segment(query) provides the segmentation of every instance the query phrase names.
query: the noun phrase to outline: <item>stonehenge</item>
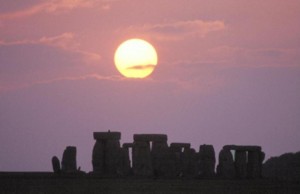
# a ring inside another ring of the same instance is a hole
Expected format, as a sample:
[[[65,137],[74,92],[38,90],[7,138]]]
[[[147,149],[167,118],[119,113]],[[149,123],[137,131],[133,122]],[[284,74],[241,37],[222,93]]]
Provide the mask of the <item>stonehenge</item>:
[[[263,153],[260,146],[247,146],[225,145],[219,155],[219,163],[217,167],[217,172],[215,172],[216,159],[213,145],[200,145],[199,152],[196,152],[189,143],[171,143],[169,147],[167,141],[167,135],[163,134],[134,134],[133,139],[133,143],[124,143],[121,149],[119,141],[121,137],[121,133],[117,132],[94,132],[94,138],[96,141],[93,152],[93,166],[94,172],[103,173],[123,175],[125,176],[132,175],[139,177],[163,177],[170,178],[174,177],[211,178],[218,176],[225,179],[242,178],[259,178],[261,175],[262,157]],[[130,153],[132,156],[132,161],[130,161]],[[132,152],[128,153],[131,147]]]
[[[199,146],[199,152],[192,148],[190,143],[174,142],[168,145],[168,137],[164,134],[133,134],[133,143],[124,143],[120,146],[121,132],[109,131],[107,132],[94,132],[93,135],[95,142],[92,153],[92,165],[93,169],[92,174],[103,177],[125,177],[132,176],[136,177],[153,178],[198,178],[205,179],[210,178],[233,179],[254,179],[261,178],[262,168],[262,163],[264,159],[264,153],[259,146],[225,145],[218,154],[218,164],[216,167],[216,157],[213,145],[204,144]],[[60,170],[59,160],[56,156],[52,158],[52,165],[54,173],[74,172],[77,170],[76,157],[76,147],[68,146],[64,151],[61,164],[62,168]]]

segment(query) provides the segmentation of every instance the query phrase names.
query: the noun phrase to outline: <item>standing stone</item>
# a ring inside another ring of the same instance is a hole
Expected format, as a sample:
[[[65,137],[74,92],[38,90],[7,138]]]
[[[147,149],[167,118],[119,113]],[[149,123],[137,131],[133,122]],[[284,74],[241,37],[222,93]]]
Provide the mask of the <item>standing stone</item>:
[[[132,166],[131,168],[132,161],[130,159],[130,155],[132,156],[133,143],[124,143],[122,147],[123,153],[123,172],[125,176],[132,175]],[[131,148],[131,153],[129,153],[129,149]]]
[[[199,155],[199,176],[201,177],[210,178],[208,177],[213,177],[215,174],[215,165],[216,161],[215,157],[215,153],[214,149],[212,145],[202,145],[200,146]]]
[[[153,175],[153,169],[151,159],[150,146],[148,142],[140,141],[136,141],[134,142],[133,151],[133,157],[132,155],[133,161],[133,174],[137,176],[148,177]]]
[[[147,177],[148,176],[168,176],[170,170],[170,166],[172,162],[169,158],[170,158],[167,142],[167,135],[163,134],[136,134],[134,135],[133,158],[133,169],[134,175]],[[152,151],[150,144],[152,141]]]
[[[185,166],[188,166],[190,162],[188,161],[192,158],[191,157],[188,153],[191,153],[187,151],[190,150],[190,144],[188,143],[171,143],[170,146],[169,151],[170,149],[170,161],[171,159],[174,163],[174,177],[182,177],[188,174],[183,171],[189,167],[184,167],[185,162],[187,165]]]
[[[300,152],[295,152],[297,153],[286,153],[276,157],[272,157],[267,160],[263,165],[263,175],[265,178],[289,181],[294,181],[299,183],[300,177]]]
[[[199,168],[198,170],[198,168],[197,161],[199,157],[195,150],[191,148],[187,149],[184,149],[182,160],[183,168],[183,172],[182,176],[185,177],[192,178],[197,176]]]
[[[68,146],[64,151],[62,159],[62,171],[65,172],[75,172],[77,171],[76,156],[76,147],[72,146]]]
[[[248,172],[247,174],[249,178],[260,178],[261,176],[261,160],[260,151],[249,151],[248,154],[248,163],[247,168]]]
[[[118,172],[118,174],[123,174],[121,175],[126,176],[130,175],[131,171],[130,160],[129,155],[129,151],[128,147],[124,147],[124,145],[121,149],[122,154],[122,158],[121,171]]]
[[[230,179],[235,177],[235,169],[234,164],[233,157],[230,150],[228,149],[224,149],[224,148],[220,151],[219,156],[219,163],[217,167],[217,173],[221,178],[225,178]]]
[[[121,162],[122,157],[120,145],[120,142],[117,140],[107,140],[106,144],[105,155],[105,173],[110,175],[117,174],[119,173],[116,173],[122,171],[121,166],[122,160]]]
[[[153,141],[152,146],[151,154],[154,173],[155,176],[171,176],[173,175],[173,171],[172,170],[174,165],[173,164],[171,160],[170,162],[170,155],[168,146],[166,141]]]
[[[93,148],[92,158],[93,172],[101,174],[105,173],[104,172],[105,165],[104,164],[104,143],[100,141],[96,141],[96,142]]]
[[[239,178],[246,178],[247,176],[247,155],[246,151],[241,151],[237,150],[235,153],[235,161],[236,177]]]
[[[261,146],[248,146],[230,145],[227,145],[223,146],[223,149],[230,150],[234,150],[236,153],[235,165],[237,172],[237,177],[241,178],[245,178],[245,160],[247,161],[247,165],[246,169],[247,173],[246,177],[251,179],[257,178],[261,177],[262,167],[262,162],[264,158],[264,154],[261,150]],[[245,156],[245,153],[242,152],[246,152],[249,154]]]
[[[169,149],[168,149],[164,158],[163,166],[163,170],[164,176],[168,178],[172,178],[177,176],[180,174],[178,173],[180,169],[177,168],[178,161],[178,157]]]
[[[119,141],[121,136],[121,132],[112,132],[108,131],[110,132],[94,132],[94,138],[96,142],[93,149],[92,161],[93,167],[93,172],[103,175],[113,176],[118,174],[122,174],[122,160],[123,156]]]
[[[260,151],[260,155],[258,156],[260,156],[259,161],[259,175],[261,179],[262,177],[263,163],[263,162],[265,158],[265,153],[262,151]]]
[[[53,172],[57,174],[60,174],[61,170],[60,163],[59,159],[55,156],[52,157],[52,162]]]

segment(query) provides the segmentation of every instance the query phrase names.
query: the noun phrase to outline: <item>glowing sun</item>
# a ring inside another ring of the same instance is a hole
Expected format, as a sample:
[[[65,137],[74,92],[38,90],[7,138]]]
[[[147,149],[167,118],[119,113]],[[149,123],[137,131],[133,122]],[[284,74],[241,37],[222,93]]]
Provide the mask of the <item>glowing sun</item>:
[[[121,44],[117,49],[115,53],[114,58],[115,65],[119,72],[124,76],[128,78],[144,78],[150,75],[153,71],[157,64],[158,59],[156,51],[154,47],[149,43],[141,39],[129,39]]]

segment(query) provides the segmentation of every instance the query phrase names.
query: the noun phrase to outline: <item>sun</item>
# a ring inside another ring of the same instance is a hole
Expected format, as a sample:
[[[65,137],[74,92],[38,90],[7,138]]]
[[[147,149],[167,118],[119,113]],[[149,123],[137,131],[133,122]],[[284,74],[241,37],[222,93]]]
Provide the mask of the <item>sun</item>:
[[[119,46],[115,52],[114,59],[115,65],[118,71],[124,76],[128,78],[144,78],[150,75],[154,70],[157,64],[158,60],[157,53],[155,49],[151,44],[144,40],[140,39],[129,39],[124,42]]]

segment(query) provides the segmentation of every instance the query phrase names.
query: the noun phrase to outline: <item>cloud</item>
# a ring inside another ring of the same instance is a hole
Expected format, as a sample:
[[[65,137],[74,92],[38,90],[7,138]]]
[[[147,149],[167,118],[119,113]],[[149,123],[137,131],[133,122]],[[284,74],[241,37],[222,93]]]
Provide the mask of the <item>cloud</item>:
[[[0,40],[0,46],[21,45],[30,44],[39,44],[57,47],[64,49],[69,49],[73,48],[74,49],[80,45],[74,42],[74,34],[69,32],[67,32],[56,36],[48,37],[45,36],[40,38],[36,40],[24,39],[23,40],[9,41]]]
[[[131,70],[139,70],[152,69],[156,66],[151,64],[150,64],[148,65],[137,65],[126,68],[126,69]]]
[[[65,33],[55,36],[51,36],[49,37],[45,36],[40,38],[36,40],[29,40],[27,39],[8,42],[6,41],[0,40],[0,46],[21,45],[31,44],[44,45],[58,48],[64,50],[68,52],[76,53],[82,56],[84,60],[87,64],[97,62],[101,59],[101,56],[97,53],[82,50],[78,47],[80,46],[78,42],[76,42],[74,33],[66,32]]]
[[[209,90],[211,91],[210,85],[213,84],[218,87],[217,84],[216,80],[207,80],[207,78],[202,78],[198,78],[194,80],[187,80],[171,79],[165,78],[167,79],[153,79],[150,77],[145,78],[141,80],[142,79],[134,79],[128,78],[118,75],[105,76],[97,74],[98,73],[91,73],[93,74],[89,74],[78,76],[69,76],[52,79],[47,80],[39,81],[29,84],[25,84],[15,89],[17,89],[29,87],[33,87],[37,85],[45,85],[62,82],[67,81],[79,81],[96,80],[100,81],[119,82],[132,82],[133,84],[148,83],[155,85],[168,85],[170,88],[172,85],[173,91],[174,93],[180,92],[183,90],[189,90],[191,91],[196,88],[201,88],[203,92],[207,92]],[[199,84],[199,80],[201,80],[201,84]],[[205,80],[206,79],[206,81],[202,81]],[[224,84],[223,81],[222,84]],[[209,85],[209,87],[206,86]],[[10,88],[13,89],[15,88]],[[1,90],[0,93],[1,95]]]
[[[36,41],[30,40],[21,40],[13,41],[7,42],[9,41],[0,40],[0,46],[11,46],[16,45],[31,44],[36,44]]]
[[[37,43],[53,46],[65,49],[74,49],[78,47],[80,45],[74,42],[74,34],[69,32],[67,32],[56,36],[50,37],[43,37],[38,40]]]
[[[178,34],[186,36],[189,35],[193,34],[197,34],[203,37],[204,36],[210,32],[215,31],[224,30],[225,26],[224,22],[220,21],[210,21],[194,20],[192,21],[182,21],[171,23],[161,24],[150,26],[149,25],[144,27],[149,31],[152,31],[158,33],[171,35],[173,34],[178,35]]]
[[[294,66],[299,66],[300,56],[300,49],[290,49],[268,48],[263,48],[255,49],[235,47],[225,46],[221,46],[209,50],[204,57],[208,60],[213,61],[217,63],[223,64],[231,66],[236,66],[259,67],[263,67],[267,66],[271,67]]]
[[[268,49],[261,49],[247,50],[246,54],[248,58],[249,62],[249,65],[254,65],[255,67],[256,61],[258,61],[258,65],[261,66],[271,66],[276,67],[287,66],[291,67],[292,66],[300,66],[300,50],[298,49],[285,49],[272,48]]]
[[[46,6],[45,7],[46,12],[53,13],[53,12],[62,11],[71,10],[76,8],[85,7],[89,7],[93,6],[93,4],[97,1],[89,0],[55,0],[51,2]]]
[[[117,81],[122,80],[124,79],[120,76],[104,76],[97,74],[88,74],[86,75],[76,76],[72,76],[57,78],[49,80],[47,80],[36,82],[32,85],[44,84],[48,84],[56,82],[65,81],[69,81],[86,80],[92,79],[97,80],[102,80]]]
[[[98,4],[99,0],[50,0],[52,1],[48,1],[38,4],[34,5],[26,9],[16,11],[2,14],[0,14],[0,20],[4,20],[20,18],[28,17],[34,15],[42,13],[58,13],[70,11],[77,8],[84,8],[93,7],[97,2]],[[106,9],[108,7],[104,7],[103,10],[104,8]]]
[[[72,52],[77,53],[83,56],[84,61],[88,64],[91,62],[91,63],[98,62],[101,58],[101,56],[97,53],[87,51],[79,49],[79,43],[74,40],[74,35],[75,34],[67,32],[69,33],[64,33],[60,35],[52,37],[43,37],[38,40],[38,43],[46,45],[60,48],[64,50]]]
[[[158,39],[165,40],[180,40],[185,38],[188,36],[197,36],[204,37],[209,33],[216,31],[220,31],[225,29],[226,27],[224,22],[219,20],[213,21],[193,20],[189,20],[191,21],[179,21],[166,23],[154,24],[148,24],[141,26],[132,26],[125,30],[125,31],[130,32],[142,32],[150,34]]]
[[[51,79],[33,82],[31,83],[22,83],[9,85],[5,85],[0,83],[0,95],[5,93],[8,92],[17,90],[25,88],[33,87],[39,85],[46,85],[50,84],[55,83],[66,81],[75,81],[90,80],[109,81],[121,81],[125,79],[124,77],[118,76],[104,76],[97,74],[85,74],[87,75],[75,76],[68,76]]]

